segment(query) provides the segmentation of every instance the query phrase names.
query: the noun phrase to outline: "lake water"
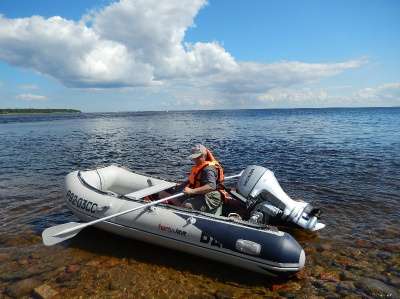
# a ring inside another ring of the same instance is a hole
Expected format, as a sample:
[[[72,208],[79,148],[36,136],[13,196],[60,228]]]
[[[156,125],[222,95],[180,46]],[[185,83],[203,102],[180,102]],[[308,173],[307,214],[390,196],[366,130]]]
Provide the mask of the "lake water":
[[[400,108],[365,108],[361,109],[306,109],[173,112],[99,113],[53,115],[0,115],[0,289],[4,296],[21,295],[21,280],[34,286],[45,284],[61,296],[128,297],[187,297],[191,295],[224,297],[303,296],[342,297],[348,295],[372,297],[400,287]],[[63,180],[66,174],[76,169],[88,169],[111,164],[119,164],[140,172],[175,181],[183,180],[190,169],[191,161],[187,159],[191,145],[200,142],[209,147],[223,164],[226,174],[236,174],[250,164],[261,165],[273,170],[282,187],[291,197],[311,202],[323,211],[322,220],[328,227],[315,234],[294,230],[290,231],[306,250],[307,258],[306,269],[288,281],[274,281],[234,268],[143,243],[116,237],[92,228],[78,235],[73,241],[47,249],[41,243],[40,234],[44,228],[76,219],[64,205]],[[120,285],[115,285],[112,275],[119,276]]]

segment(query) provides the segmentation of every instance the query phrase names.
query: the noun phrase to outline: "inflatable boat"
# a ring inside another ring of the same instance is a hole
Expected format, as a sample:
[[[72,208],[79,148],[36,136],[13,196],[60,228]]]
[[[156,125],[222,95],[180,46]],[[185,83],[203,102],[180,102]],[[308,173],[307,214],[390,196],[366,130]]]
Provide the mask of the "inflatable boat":
[[[241,217],[233,217],[232,205],[228,216],[222,209],[218,215],[207,214],[203,212],[192,210],[166,203],[160,203],[151,207],[130,212],[95,224],[98,228],[123,236],[182,251],[236,266],[260,273],[272,275],[290,274],[298,271],[305,265],[305,255],[304,251],[297,241],[289,234],[268,225],[260,221],[254,221],[255,213],[263,213],[263,208],[257,208],[254,213],[249,213],[250,218],[246,220]],[[112,165],[102,168],[83,171],[75,171],[67,175],[65,183],[66,201],[68,206],[78,218],[84,221],[91,221],[105,217],[146,204],[151,200],[166,197],[175,191],[176,183],[167,181],[137,173],[123,167]],[[248,168],[240,178],[236,192],[242,199],[234,199],[241,206],[246,206],[240,192],[246,192],[251,181],[255,171]],[[257,202],[253,204],[257,207],[261,204]]]

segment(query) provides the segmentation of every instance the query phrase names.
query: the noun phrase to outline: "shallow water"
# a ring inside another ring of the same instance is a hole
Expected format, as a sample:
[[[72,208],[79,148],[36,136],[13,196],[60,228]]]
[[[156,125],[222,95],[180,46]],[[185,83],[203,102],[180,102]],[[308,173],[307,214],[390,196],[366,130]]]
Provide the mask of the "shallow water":
[[[393,288],[400,288],[400,211],[398,207],[400,194],[400,108],[372,108],[368,109],[315,109],[117,113],[66,115],[52,115],[0,116],[0,288],[5,296],[26,294],[32,295],[31,288],[45,283],[62,297],[92,296],[97,297],[186,297],[195,295],[213,297],[261,297],[265,296],[304,297],[320,296],[324,297],[363,296],[372,298]],[[235,174],[252,163],[272,169],[286,192],[294,198],[304,199],[322,208],[326,229],[316,234],[306,233],[295,230],[290,231],[305,248],[307,255],[306,268],[295,277],[284,281],[277,281],[220,264],[143,243],[121,238],[93,229],[81,233],[70,242],[49,249],[41,245],[40,233],[46,227],[77,219],[65,208],[63,195],[63,177],[71,171],[116,163],[141,172],[171,180],[183,180],[190,168],[190,162],[186,158],[192,144],[201,142],[210,147],[223,164],[227,174]],[[16,293],[24,282],[30,285],[25,292]],[[375,285],[372,291],[367,285]]]

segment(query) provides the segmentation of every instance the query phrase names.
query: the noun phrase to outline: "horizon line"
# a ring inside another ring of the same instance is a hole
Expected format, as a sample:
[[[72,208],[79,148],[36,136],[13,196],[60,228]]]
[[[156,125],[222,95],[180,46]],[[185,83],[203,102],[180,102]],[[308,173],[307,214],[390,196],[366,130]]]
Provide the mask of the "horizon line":
[[[176,110],[172,109],[156,110],[132,110],[110,111],[85,111],[78,108],[34,108],[30,107],[20,108],[0,108],[0,110],[15,109],[24,109],[41,110],[45,109],[52,110],[56,109],[56,110],[60,109],[71,110],[78,110],[82,113],[129,113],[152,112],[192,112],[215,111],[230,111],[253,110],[302,110],[337,109],[363,109],[386,108],[400,108],[400,104],[399,106],[355,106],[351,107],[345,106],[340,106],[318,107],[286,107],[276,108],[278,107],[272,108],[227,108],[205,109],[188,109]]]

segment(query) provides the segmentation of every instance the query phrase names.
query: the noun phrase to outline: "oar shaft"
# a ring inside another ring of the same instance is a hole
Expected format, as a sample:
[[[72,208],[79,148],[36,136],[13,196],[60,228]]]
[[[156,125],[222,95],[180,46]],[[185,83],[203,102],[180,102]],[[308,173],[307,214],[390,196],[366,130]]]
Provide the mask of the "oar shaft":
[[[184,195],[184,193],[183,192],[155,201],[151,202],[147,204],[141,205],[137,207],[119,212],[99,219],[94,220],[90,222],[84,223],[75,227],[62,231],[59,233],[54,236],[57,236],[63,235],[74,231],[79,230],[91,225],[116,217],[132,212],[136,210],[143,209],[157,204],[172,199],[180,197]]]
[[[155,201],[130,209],[126,210],[98,219],[94,220],[90,222],[80,224],[71,228],[66,229],[54,235],[55,236],[61,236],[84,228],[103,221],[126,214],[137,210],[146,208],[166,201],[172,199],[180,197],[184,195],[184,193],[182,192],[177,194]],[[242,172],[236,175],[225,177],[225,180],[233,179],[234,178],[239,177],[242,173]]]
[[[232,178],[240,177],[242,173],[241,171],[239,174],[225,177],[224,179],[227,180],[234,179]]]

